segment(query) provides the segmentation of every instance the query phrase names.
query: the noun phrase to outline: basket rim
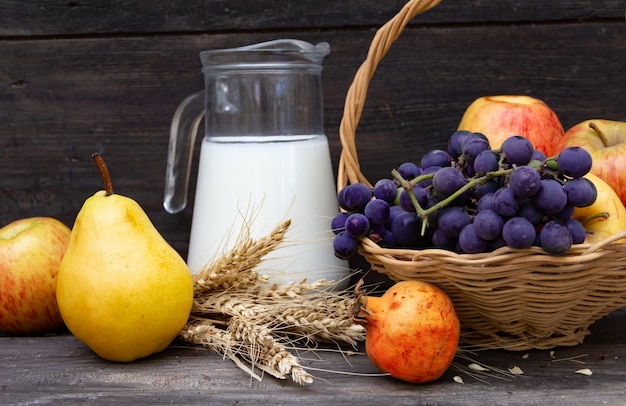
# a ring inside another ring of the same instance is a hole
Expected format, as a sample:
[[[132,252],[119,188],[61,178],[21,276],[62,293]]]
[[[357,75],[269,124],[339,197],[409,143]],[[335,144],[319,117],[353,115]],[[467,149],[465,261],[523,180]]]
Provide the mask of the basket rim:
[[[595,243],[574,244],[564,255],[551,255],[540,247],[534,246],[525,249],[521,249],[505,246],[489,252],[472,254],[464,253],[459,253],[449,250],[437,248],[412,249],[406,248],[383,248],[366,236],[359,238],[359,251],[364,251],[372,255],[388,256],[389,258],[404,257],[411,257],[413,262],[426,257],[444,258],[448,262],[463,265],[469,264],[476,265],[486,265],[496,262],[501,262],[503,256],[508,256],[512,259],[524,258],[530,256],[541,256],[545,264],[559,264],[588,262],[596,260],[603,255],[603,250],[610,245],[623,247],[626,252],[626,229]]]

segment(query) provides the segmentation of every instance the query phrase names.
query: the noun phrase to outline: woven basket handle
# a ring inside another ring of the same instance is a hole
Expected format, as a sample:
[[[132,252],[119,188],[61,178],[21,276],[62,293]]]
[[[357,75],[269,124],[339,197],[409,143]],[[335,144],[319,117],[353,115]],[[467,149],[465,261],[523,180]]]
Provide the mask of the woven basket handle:
[[[371,43],[366,59],[359,68],[347,93],[344,108],[344,113],[339,130],[342,149],[339,163],[337,185],[339,191],[349,183],[361,182],[372,186],[362,173],[359,165],[355,141],[355,133],[360,119],[367,95],[368,85],[374,74],[379,63],[387,53],[392,45],[400,35],[410,20],[418,14],[428,10],[437,5],[442,0],[410,0],[396,15],[377,31]]]

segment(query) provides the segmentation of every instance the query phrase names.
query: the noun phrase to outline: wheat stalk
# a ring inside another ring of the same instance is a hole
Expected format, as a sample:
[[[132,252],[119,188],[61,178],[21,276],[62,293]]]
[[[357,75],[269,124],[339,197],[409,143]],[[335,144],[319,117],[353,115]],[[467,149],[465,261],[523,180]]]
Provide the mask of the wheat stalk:
[[[240,368],[257,380],[263,379],[256,371],[261,371],[280,379],[290,376],[294,382],[304,385],[313,381],[312,376],[302,367],[298,358],[289,352],[294,342],[301,342],[309,348],[317,348],[320,342],[345,343],[355,346],[366,337],[362,325],[354,324],[350,317],[350,308],[354,299],[349,291],[334,291],[332,282],[303,280],[285,285],[269,284],[269,277],[254,271],[265,256],[277,248],[283,240],[291,222],[287,220],[281,223],[266,236],[257,240],[252,239],[248,229],[244,229],[233,249],[206,266],[194,275],[194,302],[189,320],[178,336],[182,341],[215,351],[230,359]]]
[[[224,348],[228,347],[233,340],[230,332],[224,330],[217,327],[212,320],[203,319],[195,317],[192,317],[185,326],[183,330],[179,333],[179,337],[184,341],[193,344],[197,344],[216,351],[216,352],[223,353]]]
[[[268,235],[257,240],[251,239],[248,227],[240,234],[233,249],[216,260],[208,264],[197,272],[193,277],[196,296],[204,291],[227,289],[233,287],[237,288],[253,286],[265,283],[270,279],[266,276],[259,274],[253,270],[262,260],[264,256],[271,252],[282,242],[292,220],[286,220],[277,225]]]
[[[252,365],[258,367],[264,367],[263,370],[270,373],[277,378],[284,379],[287,375],[291,375],[293,381],[300,384],[310,383],[314,380],[301,366],[298,359],[293,355],[287,351],[286,347],[273,336],[269,327],[256,323],[250,323],[247,319],[239,317],[232,317],[229,321],[228,325],[229,329],[237,339],[247,342],[249,346],[247,357]]]

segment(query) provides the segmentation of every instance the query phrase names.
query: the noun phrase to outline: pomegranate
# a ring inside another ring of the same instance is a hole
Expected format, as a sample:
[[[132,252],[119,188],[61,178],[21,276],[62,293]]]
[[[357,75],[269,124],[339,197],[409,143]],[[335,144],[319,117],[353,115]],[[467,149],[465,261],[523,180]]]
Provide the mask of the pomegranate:
[[[352,312],[352,317],[355,322],[364,325],[366,329],[366,352],[372,363],[379,369],[397,379],[413,383],[425,383],[434,381],[443,375],[453,361],[458,345],[460,333],[460,323],[451,300],[443,290],[431,284],[415,280],[397,282],[380,297],[366,296],[364,291],[360,289],[362,281],[355,288],[357,296]]]

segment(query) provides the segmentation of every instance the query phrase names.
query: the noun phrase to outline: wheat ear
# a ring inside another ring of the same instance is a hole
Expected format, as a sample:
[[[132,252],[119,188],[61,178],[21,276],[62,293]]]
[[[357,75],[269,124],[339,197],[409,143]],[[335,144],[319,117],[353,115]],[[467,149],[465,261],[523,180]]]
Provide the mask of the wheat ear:
[[[268,282],[267,276],[261,275],[253,270],[262,261],[263,257],[274,250],[283,240],[292,220],[285,220],[274,228],[268,235],[257,240],[251,239],[248,231],[241,236],[233,249],[213,262],[205,266],[193,276],[195,290],[197,295],[205,291],[228,289],[232,287],[247,287]]]

